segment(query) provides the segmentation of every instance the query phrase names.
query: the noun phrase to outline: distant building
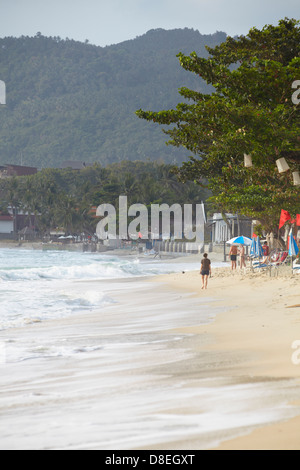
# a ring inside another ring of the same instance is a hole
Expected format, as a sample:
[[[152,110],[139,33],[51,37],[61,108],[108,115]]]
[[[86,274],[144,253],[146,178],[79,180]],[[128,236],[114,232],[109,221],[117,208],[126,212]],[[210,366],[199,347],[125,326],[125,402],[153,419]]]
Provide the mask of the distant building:
[[[215,213],[212,218],[209,219],[206,228],[206,232],[207,238],[209,237],[210,241],[217,244],[222,242],[227,241],[234,237],[239,235],[243,235],[250,238],[252,237],[252,219],[241,217],[240,216],[239,220],[237,215],[230,214],[226,214],[227,219],[229,226],[228,225],[223,218],[221,213]]]
[[[22,166],[18,165],[7,164],[5,165],[0,167],[0,178],[6,178],[20,176],[28,176],[32,175],[37,174],[38,171],[37,168],[33,167]]]
[[[13,209],[9,206],[7,214],[0,214],[0,239],[6,239],[15,238],[17,234],[25,235],[27,236],[35,234],[36,228],[36,218],[34,214],[27,213],[19,210],[15,216]]]
[[[0,215],[0,235],[9,235],[13,234],[14,230],[14,220],[12,216],[8,215]]]

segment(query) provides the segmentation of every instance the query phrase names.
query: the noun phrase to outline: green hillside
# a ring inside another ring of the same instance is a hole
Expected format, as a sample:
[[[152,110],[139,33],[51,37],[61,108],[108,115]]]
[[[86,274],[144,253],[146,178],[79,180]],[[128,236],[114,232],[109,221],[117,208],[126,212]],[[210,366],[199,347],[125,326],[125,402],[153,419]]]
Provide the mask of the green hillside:
[[[10,163],[41,167],[59,167],[61,162],[67,160],[79,160],[89,162],[98,162],[103,165],[124,160],[154,160],[161,159],[168,163],[182,161],[190,154],[184,150],[165,146],[166,137],[155,124],[151,125],[138,119],[134,113],[139,108],[156,110],[173,108],[178,102],[178,88],[184,86],[207,92],[207,86],[200,78],[185,71],[180,67],[176,54],[196,51],[199,55],[207,56],[205,45],[213,47],[225,40],[226,34],[221,32],[210,35],[202,35],[197,31],[188,29],[168,31],[158,29],[150,31],[141,37],[115,45],[104,48],[57,37],[47,38],[38,33],[35,37],[7,38],[0,39],[0,80],[5,81],[7,91],[6,106],[0,106],[0,164]]]

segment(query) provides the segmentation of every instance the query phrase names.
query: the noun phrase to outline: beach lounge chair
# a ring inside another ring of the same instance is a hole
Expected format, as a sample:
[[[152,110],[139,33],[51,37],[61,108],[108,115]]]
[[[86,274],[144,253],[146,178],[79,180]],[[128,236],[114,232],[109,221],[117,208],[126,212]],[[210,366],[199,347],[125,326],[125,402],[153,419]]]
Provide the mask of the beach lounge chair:
[[[274,263],[276,266],[280,266],[286,263],[287,261],[288,256],[288,252],[286,251],[284,251],[281,255],[280,260],[278,262]]]
[[[298,259],[296,259],[293,263],[293,271],[298,272],[296,273],[300,273],[300,260]]]
[[[274,264],[277,264],[275,263],[279,262],[281,256],[281,252],[275,252],[274,254],[270,256],[270,262]]]
[[[272,267],[279,268],[287,263],[288,259],[288,252],[286,251],[284,251],[279,253],[279,256],[277,260],[270,263],[270,268]]]
[[[289,252],[286,251],[282,252],[276,252],[267,257],[266,256],[262,262],[253,263],[253,268],[255,269],[259,268],[260,269],[267,268],[271,269],[273,267],[278,268],[283,265],[287,263],[288,257],[288,253]]]
[[[267,267],[270,266],[270,256],[266,256],[262,261],[254,261],[252,265],[254,269],[257,268]]]
[[[281,252],[276,251],[278,250],[271,252],[267,257],[266,255],[262,261],[253,261],[253,267],[267,267],[271,265],[275,265],[278,261],[279,262],[281,256]]]

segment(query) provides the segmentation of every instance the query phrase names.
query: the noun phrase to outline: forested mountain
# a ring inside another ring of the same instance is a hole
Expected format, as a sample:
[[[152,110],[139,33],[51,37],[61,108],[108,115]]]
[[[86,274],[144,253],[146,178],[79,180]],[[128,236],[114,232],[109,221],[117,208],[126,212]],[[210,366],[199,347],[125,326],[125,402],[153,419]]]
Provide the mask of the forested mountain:
[[[212,35],[202,35],[197,31],[188,29],[167,31],[159,29],[150,31],[141,37],[104,48],[57,37],[48,38],[39,33],[34,37],[6,38],[0,39],[0,79],[6,83],[6,106],[0,106],[0,164],[11,163],[40,167],[59,167],[63,160],[79,160],[89,162],[98,162],[103,165],[116,161],[129,160],[154,160],[161,159],[167,162],[181,162],[190,154],[186,151],[165,146],[166,137],[158,126],[149,124],[137,118],[135,111],[140,108],[156,110],[173,108],[179,102],[178,88],[182,86],[205,92],[210,91],[202,79],[183,70],[180,66],[176,56],[179,52],[188,53],[195,51],[201,56],[207,56],[205,45],[213,47],[226,39],[225,33],[218,32]]]

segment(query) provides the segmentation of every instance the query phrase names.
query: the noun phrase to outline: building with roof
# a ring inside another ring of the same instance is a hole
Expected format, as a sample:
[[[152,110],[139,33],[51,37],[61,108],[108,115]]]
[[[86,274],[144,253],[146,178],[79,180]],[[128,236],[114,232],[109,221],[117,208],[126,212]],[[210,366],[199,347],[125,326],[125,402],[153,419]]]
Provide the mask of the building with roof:
[[[7,164],[5,165],[0,167],[0,178],[6,178],[20,176],[28,176],[32,175],[37,174],[38,171],[37,168],[33,167],[22,166],[20,165]]]
[[[14,220],[12,216],[10,215],[0,215],[0,237],[4,237],[9,236],[9,238],[13,236],[14,230]]]
[[[244,217],[239,217],[235,214],[226,214],[227,224],[223,217],[221,213],[214,213],[212,218],[209,219],[206,228],[206,238],[210,240],[213,244],[220,244],[236,236],[243,235],[252,238],[252,219]]]

